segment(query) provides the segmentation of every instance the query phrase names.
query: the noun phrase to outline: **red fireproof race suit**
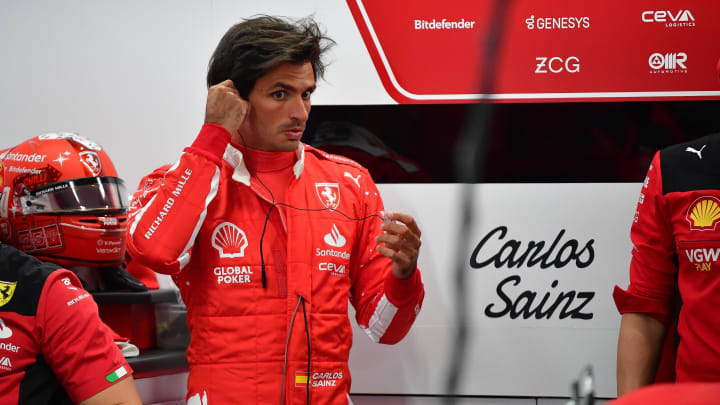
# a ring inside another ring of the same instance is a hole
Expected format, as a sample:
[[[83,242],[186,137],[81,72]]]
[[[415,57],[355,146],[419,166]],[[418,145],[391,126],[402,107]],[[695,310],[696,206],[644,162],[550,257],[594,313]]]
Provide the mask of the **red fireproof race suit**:
[[[675,312],[674,299],[678,290],[682,302],[677,329],[680,339],[677,349],[675,370],[677,381],[720,381],[720,283],[720,174],[718,170],[720,158],[720,136],[710,136],[686,143],[672,146],[657,153],[653,159],[643,186],[631,231],[633,247],[630,269],[630,284],[626,292],[616,286],[614,296],[619,313],[646,313],[668,325]]]
[[[162,273],[173,275],[188,308],[187,319],[192,338],[187,352],[189,365],[188,402],[213,404],[246,403],[266,404],[273,403],[305,404],[307,394],[313,404],[348,404],[351,379],[347,363],[353,338],[347,307],[348,299],[355,309],[357,322],[375,342],[393,344],[404,338],[419,312],[425,294],[418,269],[408,280],[398,280],[390,273],[391,261],[377,252],[374,238],[381,233],[383,205],[376,187],[366,170],[355,162],[300,143],[286,195],[288,205],[296,208],[272,206],[272,198],[250,171],[240,150],[230,143],[230,134],[221,126],[205,124],[193,144],[172,167],[158,169],[143,180],[131,203],[128,231],[128,250],[131,260]],[[287,240],[286,252],[274,246],[281,237]]]
[[[43,262],[8,245],[0,244],[0,405],[31,404],[60,404],[81,402],[102,391],[131,374],[132,370],[113,341],[111,331],[99,318],[97,306],[89,293],[83,289],[79,280],[71,271],[59,269],[57,265]]]

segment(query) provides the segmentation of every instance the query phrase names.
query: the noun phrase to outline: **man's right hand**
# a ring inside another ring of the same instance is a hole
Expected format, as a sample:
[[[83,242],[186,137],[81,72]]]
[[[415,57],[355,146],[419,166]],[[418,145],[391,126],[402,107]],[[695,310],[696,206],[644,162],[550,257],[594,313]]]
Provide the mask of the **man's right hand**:
[[[249,110],[249,103],[240,97],[238,91],[231,80],[226,80],[209,88],[206,106],[205,122],[222,126],[227,129],[234,138],[235,138]]]

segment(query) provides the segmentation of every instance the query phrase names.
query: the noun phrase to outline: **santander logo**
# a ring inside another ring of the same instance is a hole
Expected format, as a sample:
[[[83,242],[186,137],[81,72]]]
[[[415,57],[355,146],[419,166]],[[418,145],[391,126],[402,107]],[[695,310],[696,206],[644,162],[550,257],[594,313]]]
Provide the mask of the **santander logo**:
[[[340,233],[338,229],[334,223],[330,233],[324,235],[324,242],[330,246],[339,248],[344,246],[346,243],[346,238],[342,235]]]

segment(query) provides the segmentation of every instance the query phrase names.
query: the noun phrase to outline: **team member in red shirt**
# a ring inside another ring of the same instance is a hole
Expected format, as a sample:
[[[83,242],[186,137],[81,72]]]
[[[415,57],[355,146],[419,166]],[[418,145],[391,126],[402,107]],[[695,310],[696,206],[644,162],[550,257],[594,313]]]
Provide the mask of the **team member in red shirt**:
[[[129,211],[128,251],[134,263],[174,276],[188,309],[187,317],[190,330],[188,404],[347,404],[351,382],[347,363],[352,340],[347,301],[353,305],[358,323],[375,342],[394,344],[405,336],[419,311],[425,292],[416,266],[421,233],[411,215],[385,212],[376,187],[365,168],[351,160],[323,152],[300,142],[310,110],[311,95],[324,69],[320,56],[328,43],[312,20],[293,22],[266,16],[246,20],[232,27],[223,37],[213,55],[209,70],[205,123],[194,142],[173,166],[160,168],[142,181]]]
[[[120,265],[124,254],[125,198],[121,180],[117,178],[111,162],[99,145],[77,135],[64,133],[41,135],[0,153],[0,269],[0,405],[31,404],[63,404],[76,403],[94,405],[141,403],[132,378],[132,370],[113,341],[112,332],[99,318],[97,305],[73,272],[61,268],[56,262],[68,267],[75,265]]]
[[[720,177],[718,171],[720,156],[720,135],[716,134],[664,149],[654,156],[644,183],[631,231],[633,247],[630,269],[630,285],[626,291],[616,287],[614,297],[619,311],[623,314],[619,337],[617,375],[618,395],[653,382],[664,339],[675,312],[675,298],[678,291],[682,304],[677,323],[679,340],[675,360],[675,378],[677,382],[720,382],[720,331],[717,310],[720,306],[720,206]]]

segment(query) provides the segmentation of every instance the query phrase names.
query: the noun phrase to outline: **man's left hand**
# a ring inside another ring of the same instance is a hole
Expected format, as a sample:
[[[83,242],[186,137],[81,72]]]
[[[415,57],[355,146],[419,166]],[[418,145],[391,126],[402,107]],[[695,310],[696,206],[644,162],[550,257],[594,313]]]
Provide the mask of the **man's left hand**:
[[[392,260],[391,272],[397,279],[407,279],[413,274],[417,266],[417,262],[421,240],[420,241],[421,232],[413,217],[407,214],[401,213],[387,213],[387,217],[390,221],[385,222],[380,228],[385,232],[374,239],[378,244],[377,251]]]

